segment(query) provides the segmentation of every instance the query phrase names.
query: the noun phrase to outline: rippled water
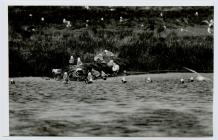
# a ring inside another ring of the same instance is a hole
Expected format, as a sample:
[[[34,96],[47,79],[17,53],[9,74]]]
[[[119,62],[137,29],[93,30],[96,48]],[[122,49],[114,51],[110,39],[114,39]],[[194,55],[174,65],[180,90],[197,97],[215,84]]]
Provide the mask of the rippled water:
[[[91,84],[86,84],[83,82],[78,82],[72,81],[68,84],[59,81],[43,79],[39,77],[15,78],[16,85],[10,85],[10,135],[13,136],[132,136],[136,137],[141,136],[212,136],[212,113],[213,91],[213,83],[209,81],[197,82],[199,81],[189,82],[186,80],[183,85],[178,81],[181,76],[187,78],[192,75],[187,73],[179,74],[154,74],[148,75],[153,79],[153,83],[145,83],[145,79],[146,75],[128,76],[126,85],[121,83],[121,77],[111,78],[107,80],[98,80]],[[214,74],[203,74],[206,76],[212,78]]]

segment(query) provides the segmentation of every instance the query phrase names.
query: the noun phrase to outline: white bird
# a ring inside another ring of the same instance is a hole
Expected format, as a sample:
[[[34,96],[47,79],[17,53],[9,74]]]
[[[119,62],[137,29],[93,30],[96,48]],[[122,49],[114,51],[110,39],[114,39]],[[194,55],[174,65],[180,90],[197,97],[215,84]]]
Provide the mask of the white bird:
[[[89,10],[91,8],[89,6],[85,6],[85,9]]]
[[[89,21],[87,18],[86,22],[88,23]]]
[[[183,32],[188,32],[188,30],[183,28],[181,28],[180,31]]]
[[[41,21],[44,21],[44,17],[41,17]]]
[[[105,19],[102,17],[101,20],[102,21]]]
[[[115,11],[115,9],[114,8],[110,8],[110,11]]]
[[[64,17],[63,22],[63,23],[67,23],[65,22],[67,21]]]
[[[86,27],[88,27],[88,24],[86,24]]]
[[[194,81],[194,78],[191,76],[189,80],[192,82]]]
[[[92,72],[88,72],[87,80],[87,84],[93,83],[93,77],[91,73]]]
[[[32,14],[30,12],[29,16],[32,17]]]
[[[150,77],[147,77],[146,82],[147,83],[151,83],[152,81]]]
[[[163,17],[163,13],[161,11],[160,16]]]
[[[184,83],[184,79],[182,77],[180,80],[180,83]]]
[[[126,83],[127,82],[125,78],[126,77],[122,77],[122,81],[121,79],[122,83]]]
[[[120,20],[121,23],[123,21],[123,17],[121,15]]]
[[[207,24],[208,26],[208,30],[207,28],[208,33],[212,34],[210,33],[212,33],[212,29],[214,25],[214,22],[212,18],[210,21],[205,20],[201,22],[203,22]]]
[[[10,79],[10,84],[15,84],[15,83],[14,79]]]
[[[191,69],[184,67],[185,69],[194,73],[197,75],[195,78],[197,81],[212,81],[212,80],[208,78],[203,76],[195,71]]]
[[[72,26],[70,21],[67,21],[66,27],[68,27],[68,28]]]
[[[144,27],[144,24],[141,24],[141,27]]]
[[[79,56],[77,59],[77,67],[79,65],[83,65],[82,61],[81,60]]]
[[[65,84],[67,84],[69,80],[68,73],[66,72],[64,72],[63,79]]]
[[[195,16],[198,16],[198,12],[195,12]]]
[[[63,21],[63,22],[66,26],[68,28],[72,26],[70,21],[69,21],[64,18]]]

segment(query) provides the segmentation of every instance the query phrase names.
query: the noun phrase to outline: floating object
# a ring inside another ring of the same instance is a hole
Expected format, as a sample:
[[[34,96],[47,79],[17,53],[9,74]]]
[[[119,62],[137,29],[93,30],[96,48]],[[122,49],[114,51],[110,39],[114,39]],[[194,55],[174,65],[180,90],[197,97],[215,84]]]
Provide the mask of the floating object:
[[[32,17],[32,14],[30,12],[29,16]]]
[[[15,84],[15,83],[14,79],[10,79],[10,84]]]
[[[88,24],[86,24],[86,27],[88,27]]]
[[[198,16],[198,12],[195,12],[195,16]]]
[[[150,77],[147,77],[146,82],[147,83],[151,83],[152,81]]]
[[[33,28],[32,31],[35,31],[35,28]]]
[[[185,69],[194,73],[197,75],[195,78],[197,81],[212,81],[212,80],[208,78],[203,76],[195,71],[186,67],[184,67]]]
[[[144,27],[144,24],[141,24],[141,27]]]
[[[41,17],[41,21],[44,21],[44,17]]]
[[[121,81],[123,82],[121,83],[127,83],[126,79],[125,78],[124,76]]]
[[[86,22],[89,22],[89,20],[86,20]]]
[[[102,17],[101,20],[102,21],[105,19]]]
[[[180,80],[180,83],[184,83],[184,79],[182,77]]]

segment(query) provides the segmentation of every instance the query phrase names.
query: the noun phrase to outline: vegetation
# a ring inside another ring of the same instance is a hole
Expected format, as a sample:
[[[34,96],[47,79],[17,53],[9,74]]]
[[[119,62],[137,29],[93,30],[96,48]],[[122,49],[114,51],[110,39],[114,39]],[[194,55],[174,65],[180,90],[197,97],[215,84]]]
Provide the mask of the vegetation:
[[[92,7],[88,10],[83,7],[9,7],[9,76],[49,76],[52,68],[62,68],[68,65],[68,60],[72,54],[75,58],[80,56],[81,60],[88,63],[92,62],[95,55],[105,49],[112,51],[118,56],[116,61],[124,69],[134,71],[169,70],[181,70],[183,66],[202,71],[213,71],[213,35],[207,33],[207,26],[202,23],[202,20],[210,20],[213,16],[213,7],[164,7],[160,8],[154,7],[113,7],[116,11],[111,11],[106,7]],[[68,28],[63,23],[63,17],[71,21],[72,26]],[[186,33],[180,31],[180,28],[189,29]],[[197,10],[200,16],[193,15]],[[44,21],[40,20],[42,16],[46,19]],[[160,18],[160,12],[163,12],[163,16]],[[120,17],[124,18],[121,23]],[[31,12],[32,16],[29,15]]]

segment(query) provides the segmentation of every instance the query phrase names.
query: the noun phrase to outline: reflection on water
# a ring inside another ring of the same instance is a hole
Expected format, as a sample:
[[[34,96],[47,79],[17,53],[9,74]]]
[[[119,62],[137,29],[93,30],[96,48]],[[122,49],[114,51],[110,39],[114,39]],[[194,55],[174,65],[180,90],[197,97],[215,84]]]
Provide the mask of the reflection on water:
[[[181,75],[187,79],[191,74],[154,74],[149,76],[153,79],[153,83],[145,83],[145,79],[146,75],[134,76],[127,76],[127,84],[122,84],[119,77],[109,79],[105,81],[99,79],[92,84],[88,85],[82,82],[71,82],[68,84],[53,80],[46,80],[42,78],[15,78],[16,84],[10,86],[10,135],[15,136],[137,136],[212,136],[212,108],[213,96],[212,89],[213,83],[208,81],[200,82],[196,81],[192,82],[185,81],[184,85],[179,83],[179,78]],[[212,74],[206,74],[209,78],[213,76]]]

